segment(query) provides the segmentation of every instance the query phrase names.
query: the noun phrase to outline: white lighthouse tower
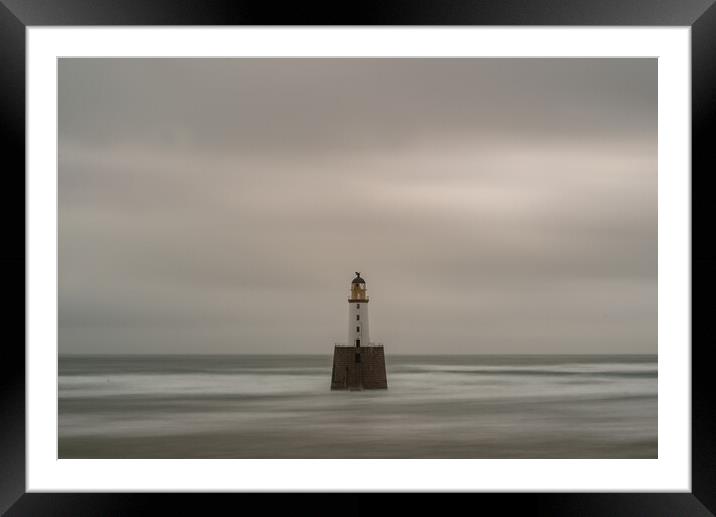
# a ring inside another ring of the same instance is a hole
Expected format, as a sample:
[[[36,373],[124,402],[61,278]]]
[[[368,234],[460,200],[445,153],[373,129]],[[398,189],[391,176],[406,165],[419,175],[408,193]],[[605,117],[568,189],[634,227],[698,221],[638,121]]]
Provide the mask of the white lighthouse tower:
[[[370,345],[369,332],[368,303],[369,301],[367,294],[365,281],[360,277],[360,272],[356,272],[356,276],[352,281],[350,295],[348,300],[349,304],[348,339],[347,345],[357,347]]]

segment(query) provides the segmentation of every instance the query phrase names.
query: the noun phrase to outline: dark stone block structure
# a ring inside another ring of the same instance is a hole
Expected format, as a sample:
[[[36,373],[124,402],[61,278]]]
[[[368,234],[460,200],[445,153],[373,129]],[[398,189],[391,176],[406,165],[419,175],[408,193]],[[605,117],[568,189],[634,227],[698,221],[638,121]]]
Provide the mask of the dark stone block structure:
[[[387,381],[383,346],[346,346],[336,345],[334,351],[333,368],[331,386],[331,390],[353,390],[376,389],[387,389]]]

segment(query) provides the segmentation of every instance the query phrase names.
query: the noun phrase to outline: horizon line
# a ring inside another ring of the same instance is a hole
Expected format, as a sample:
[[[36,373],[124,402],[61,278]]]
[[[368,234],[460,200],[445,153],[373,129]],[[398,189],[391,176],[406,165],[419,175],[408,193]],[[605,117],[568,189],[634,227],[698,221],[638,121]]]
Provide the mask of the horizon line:
[[[148,353],[144,352],[132,353],[112,353],[80,352],[66,352],[64,353],[58,353],[58,357],[65,356],[154,356],[161,355],[210,356],[243,355],[274,355],[278,356],[293,355],[315,356],[316,355],[331,355],[333,352],[317,353],[293,353],[283,352],[279,353],[273,352],[218,352],[212,353],[184,352],[158,352]],[[601,355],[621,355],[628,356],[641,355],[658,356],[657,352],[581,352],[563,353],[559,352],[523,353],[506,352],[502,353],[495,353],[484,352],[480,353],[395,353],[389,354],[395,356],[415,355],[428,356],[443,356],[447,355],[462,356],[485,355],[501,355],[530,356],[541,355],[569,355],[578,356]]]

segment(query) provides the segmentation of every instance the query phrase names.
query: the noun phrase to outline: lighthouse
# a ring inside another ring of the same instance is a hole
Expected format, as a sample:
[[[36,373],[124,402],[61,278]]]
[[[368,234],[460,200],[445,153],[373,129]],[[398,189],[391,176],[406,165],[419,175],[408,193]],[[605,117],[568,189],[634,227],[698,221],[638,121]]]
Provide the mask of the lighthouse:
[[[351,281],[348,302],[348,341],[344,344],[336,344],[334,350],[331,390],[340,390],[387,389],[387,383],[383,345],[370,342],[368,310],[369,301],[365,281],[361,276],[361,272],[355,272],[355,278]]]

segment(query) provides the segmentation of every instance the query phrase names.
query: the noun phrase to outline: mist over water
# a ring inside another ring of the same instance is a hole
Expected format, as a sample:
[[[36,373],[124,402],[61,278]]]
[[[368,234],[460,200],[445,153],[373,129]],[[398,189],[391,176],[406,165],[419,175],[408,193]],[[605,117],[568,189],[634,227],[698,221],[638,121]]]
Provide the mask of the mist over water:
[[[331,355],[245,355],[223,356],[172,355],[168,356],[61,356],[59,360],[59,458],[657,458],[657,356],[592,355],[387,356],[388,391],[330,392]]]

